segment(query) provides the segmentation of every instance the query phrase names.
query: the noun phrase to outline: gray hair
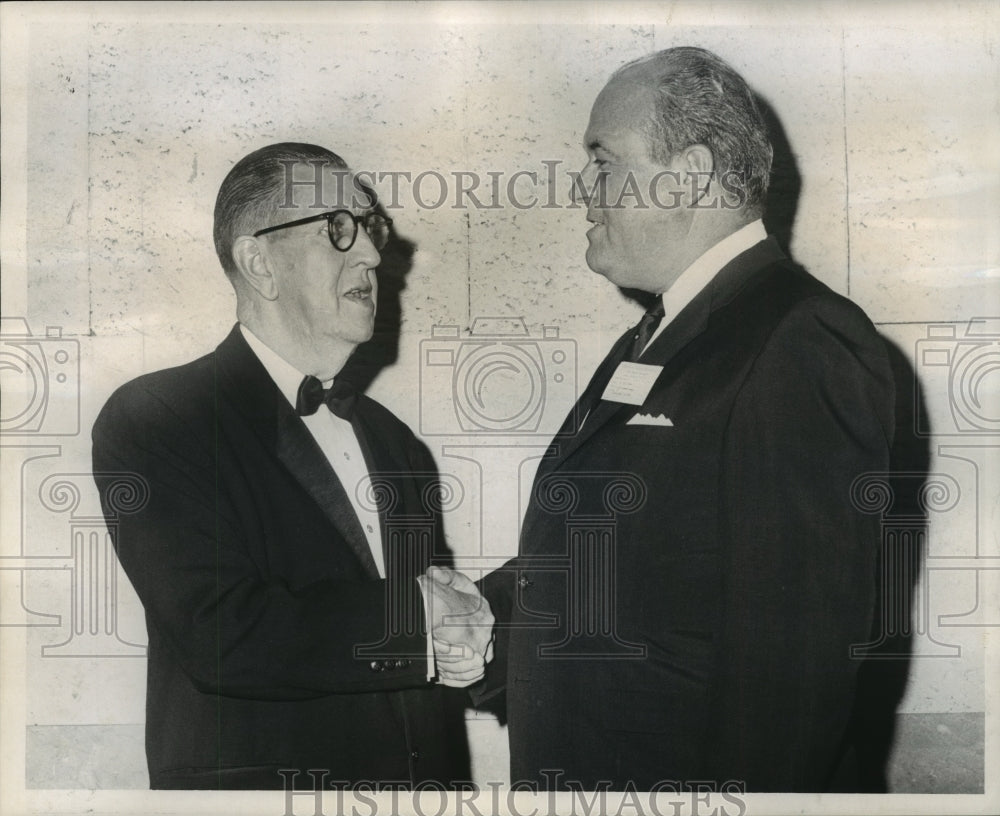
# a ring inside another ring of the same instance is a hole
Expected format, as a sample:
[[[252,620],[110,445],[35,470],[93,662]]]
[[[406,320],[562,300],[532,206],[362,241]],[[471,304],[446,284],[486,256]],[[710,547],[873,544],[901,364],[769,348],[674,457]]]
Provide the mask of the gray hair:
[[[773,151],[765,122],[753,93],[742,77],[722,59],[707,50],[693,47],[678,47],[660,51],[628,63],[617,70],[612,79],[637,71],[651,78],[650,86],[656,93],[655,107],[644,127],[651,159],[665,164],[678,152],[694,144],[702,144],[710,149],[715,163],[716,178],[725,188],[739,195],[745,208],[757,212],[762,211],[768,185]]]

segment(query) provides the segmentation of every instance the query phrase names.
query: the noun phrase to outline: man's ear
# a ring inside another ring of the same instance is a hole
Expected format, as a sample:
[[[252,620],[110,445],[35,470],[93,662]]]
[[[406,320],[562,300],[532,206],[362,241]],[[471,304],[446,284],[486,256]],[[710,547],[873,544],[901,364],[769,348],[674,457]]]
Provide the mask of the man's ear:
[[[706,174],[711,173],[714,168],[714,158],[710,148],[701,144],[693,144],[682,151],[682,159],[684,163],[684,167],[690,172],[697,172]]]
[[[692,207],[708,195],[710,188],[717,180],[713,178],[714,162],[713,154],[707,146],[700,144],[694,144],[683,150],[680,156],[682,171],[687,174],[686,183],[692,199]]]
[[[262,251],[257,239],[244,235],[236,238],[233,244],[232,255],[241,278],[264,299],[271,301],[277,299],[278,293],[277,283],[272,273],[270,261]]]

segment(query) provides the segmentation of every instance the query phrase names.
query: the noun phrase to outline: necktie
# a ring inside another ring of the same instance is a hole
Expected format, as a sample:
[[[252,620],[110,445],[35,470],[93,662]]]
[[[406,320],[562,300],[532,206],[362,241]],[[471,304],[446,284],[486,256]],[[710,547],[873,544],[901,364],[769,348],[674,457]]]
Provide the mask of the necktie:
[[[350,421],[357,398],[357,393],[354,387],[344,379],[336,378],[329,389],[324,389],[321,382],[315,376],[307,375],[299,386],[296,403],[296,412],[301,416],[306,416],[314,414],[321,404],[326,404],[330,411],[340,418]]]
[[[646,312],[630,333],[619,340],[620,345],[616,344],[617,351],[609,353],[591,380],[574,409],[575,414],[580,420],[578,428],[582,428],[584,421],[599,401],[601,395],[621,362],[635,362],[656,330],[665,313],[662,297],[658,297],[656,301]],[[623,342],[631,334],[631,342]]]
[[[662,297],[658,297],[655,303],[646,312],[635,328],[632,343],[625,360],[633,362],[637,360],[664,317],[665,312]]]

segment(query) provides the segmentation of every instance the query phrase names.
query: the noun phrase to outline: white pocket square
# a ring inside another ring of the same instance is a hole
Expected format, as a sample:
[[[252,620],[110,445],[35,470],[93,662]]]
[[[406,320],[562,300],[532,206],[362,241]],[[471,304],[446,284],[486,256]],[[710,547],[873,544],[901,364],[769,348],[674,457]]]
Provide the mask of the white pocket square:
[[[671,419],[664,416],[663,414],[653,415],[637,413],[627,421],[626,425],[641,425],[652,426],[673,427],[673,423]]]

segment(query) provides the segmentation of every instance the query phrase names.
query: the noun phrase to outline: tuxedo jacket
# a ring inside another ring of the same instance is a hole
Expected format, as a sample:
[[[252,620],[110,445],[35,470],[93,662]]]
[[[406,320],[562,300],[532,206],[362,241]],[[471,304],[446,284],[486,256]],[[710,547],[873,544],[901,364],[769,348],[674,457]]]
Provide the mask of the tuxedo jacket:
[[[870,639],[881,526],[852,492],[859,475],[886,470],[893,431],[894,388],[884,346],[863,311],[795,266],[769,238],[733,259],[651,344],[638,362],[663,367],[640,406],[599,399],[631,336],[622,337],[596,372],[575,413],[586,420],[576,434],[568,421],[540,465],[522,527],[518,559],[486,578],[485,589],[499,621],[497,659],[488,672],[488,687],[506,686],[512,776],[550,788],[567,786],[655,789],[706,781],[758,791],[820,791],[830,785],[850,717],[858,664],[849,649]]]
[[[320,448],[235,327],[216,351],[187,365],[143,376],[123,386],[108,400],[93,429],[93,470],[120,561],[144,606],[149,637],[145,744],[152,788],[282,788],[286,783],[279,770],[303,771],[295,785],[311,790],[315,783],[305,770],[327,771],[325,786],[368,779],[412,786],[425,779],[446,782],[470,778],[461,695],[427,682],[425,622],[415,576],[446,558],[440,522],[428,493],[435,478],[433,462],[406,426],[379,404],[361,395],[356,408],[356,430],[376,485],[367,500],[379,502],[387,576],[380,579],[366,538],[346,493]],[[123,508],[119,492],[123,472],[141,485],[130,506]]]

